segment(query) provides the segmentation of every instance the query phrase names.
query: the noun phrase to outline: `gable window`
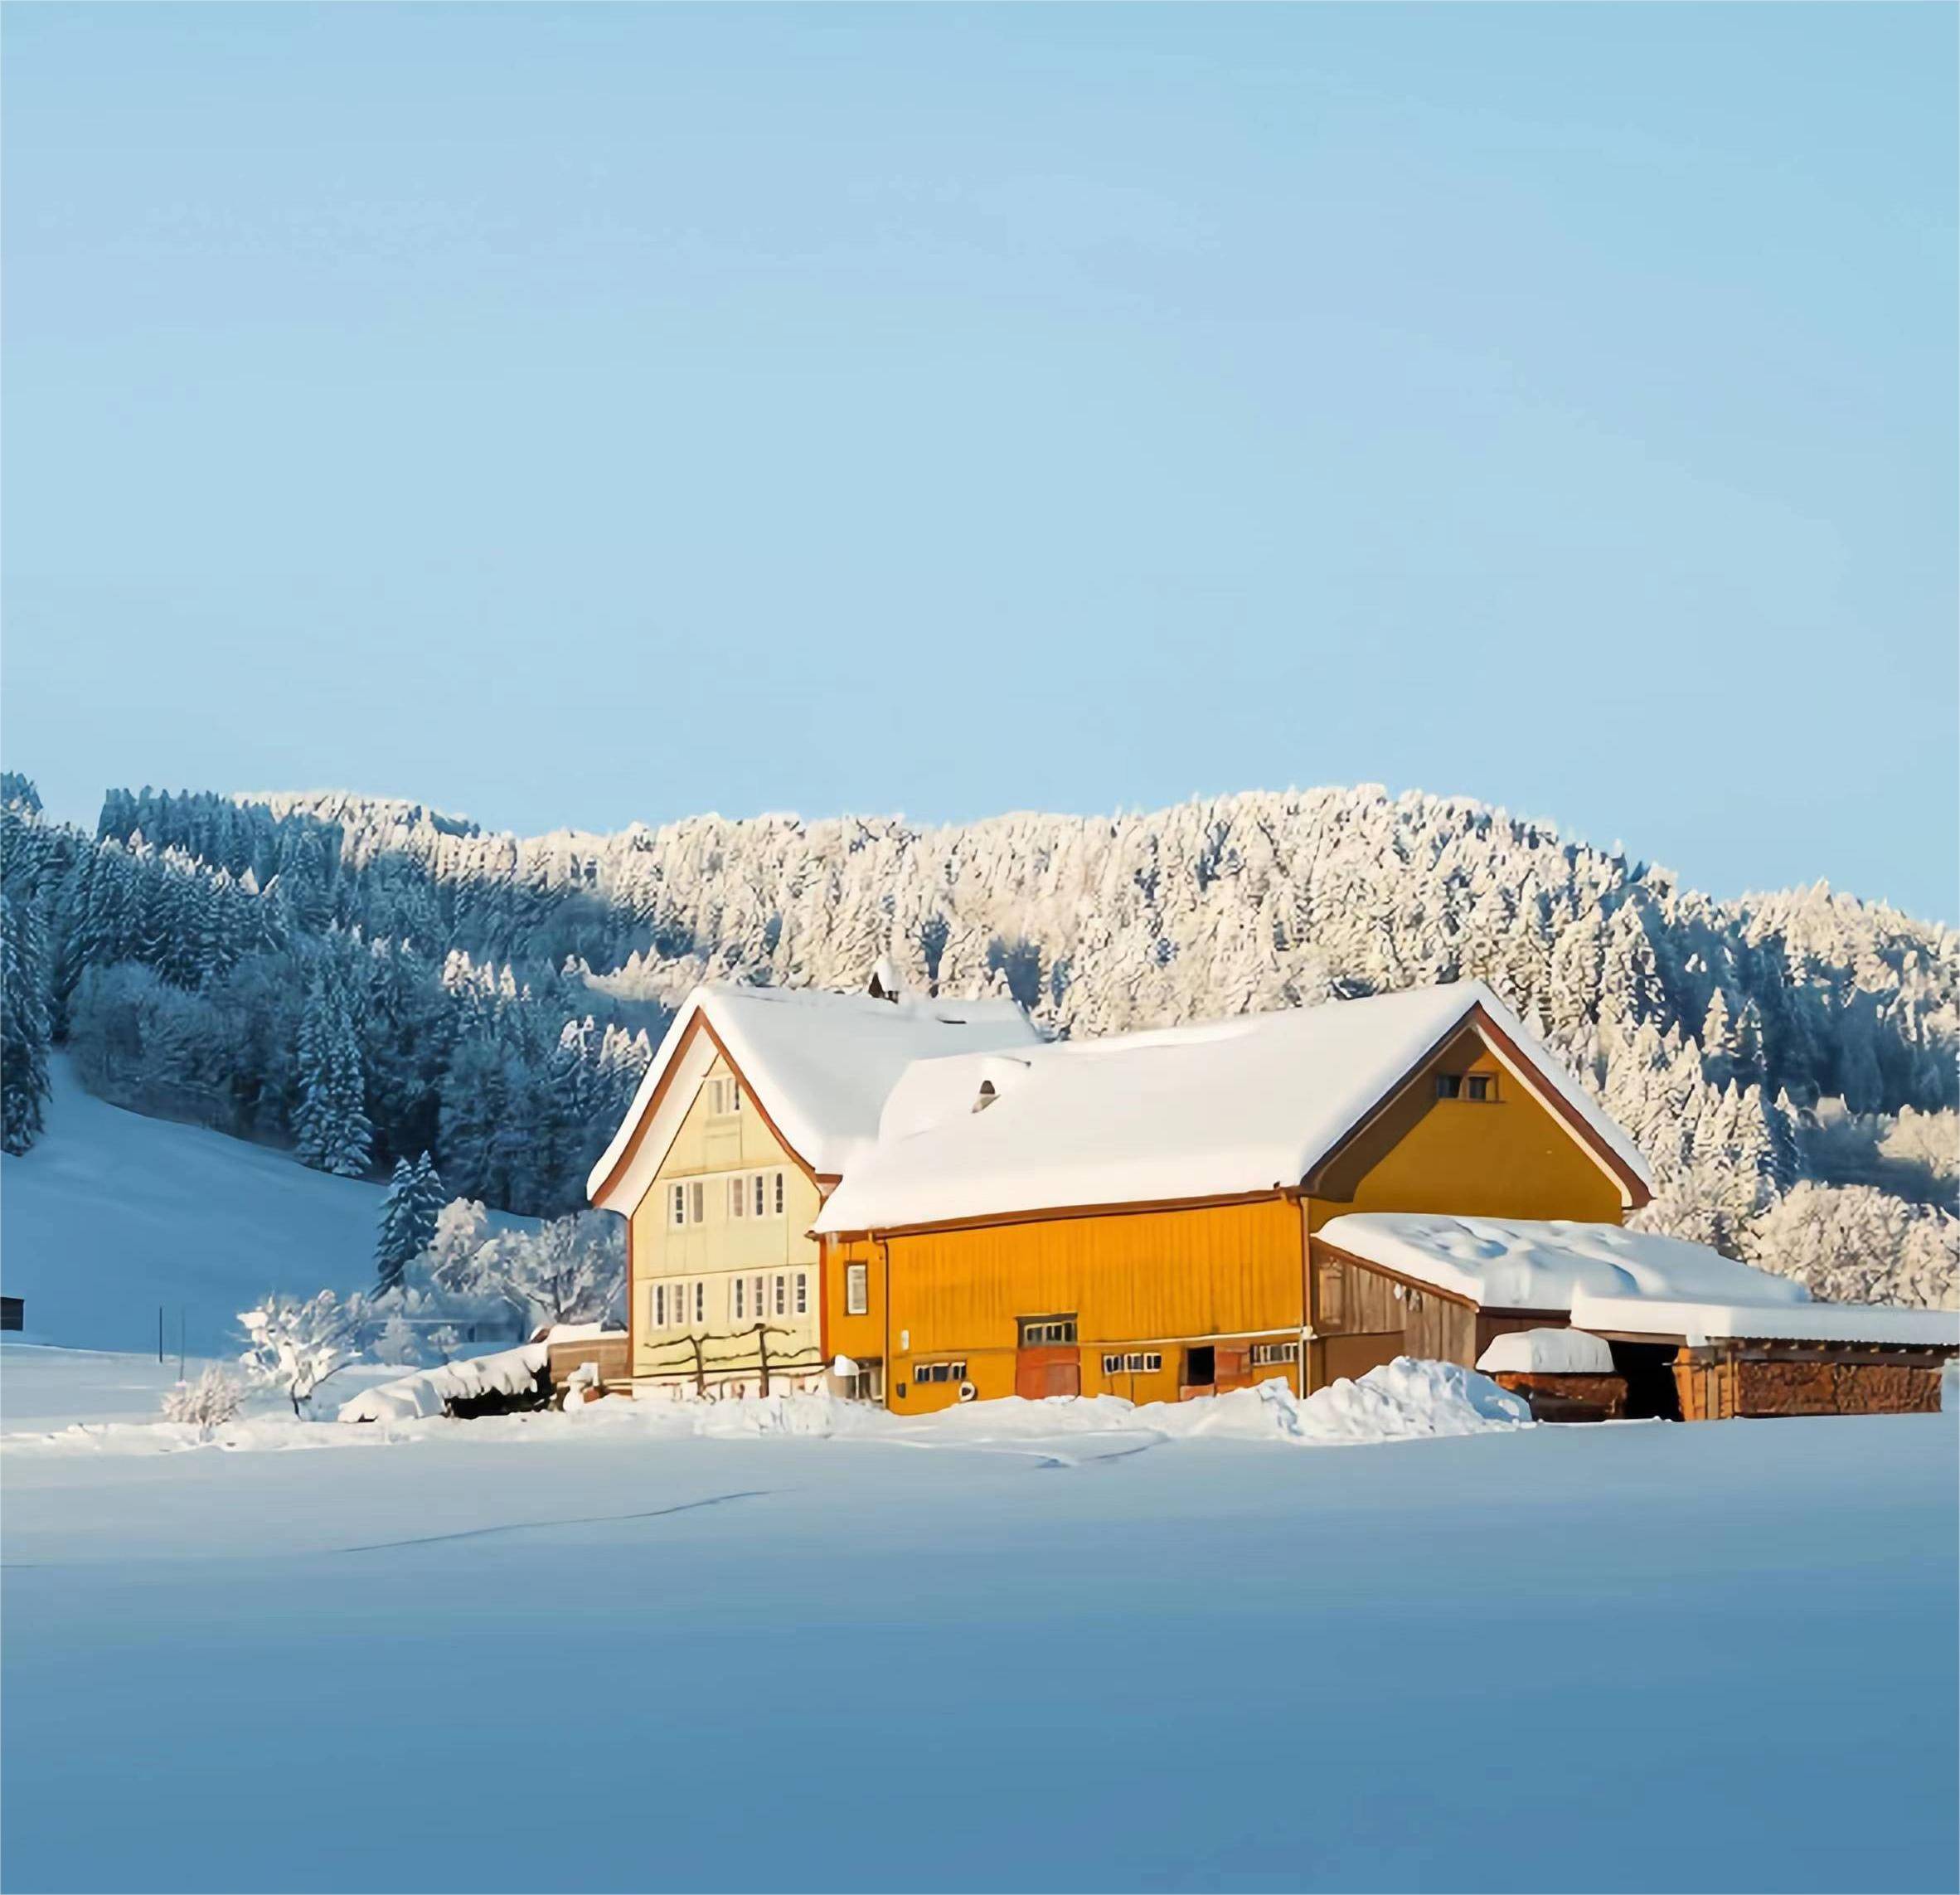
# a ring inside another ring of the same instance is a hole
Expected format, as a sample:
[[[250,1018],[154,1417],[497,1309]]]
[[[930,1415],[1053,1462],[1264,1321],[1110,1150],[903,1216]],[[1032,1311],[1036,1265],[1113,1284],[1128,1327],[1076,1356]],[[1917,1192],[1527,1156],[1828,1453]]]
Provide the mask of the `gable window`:
[[[774,1173],[774,1214],[779,1216],[784,1214],[785,1207],[785,1192],[784,1173],[779,1169]]]
[[[1453,1100],[1462,1096],[1463,1079],[1462,1075],[1438,1073],[1434,1076],[1434,1096],[1440,1100]]]
[[[1465,1076],[1465,1098],[1475,1102],[1492,1102],[1497,1098],[1497,1085],[1493,1076],[1472,1073]]]
[[[705,1088],[707,1108],[711,1115],[725,1115],[739,1111],[741,1105],[741,1092],[739,1081],[730,1074],[712,1077],[707,1081]]]
[[[759,1218],[765,1214],[765,1174],[758,1172],[751,1179],[754,1215]]]
[[[851,1315],[863,1315],[868,1312],[868,1266],[863,1263],[852,1263],[846,1266],[846,1314]]]
[[[689,1221],[696,1223],[704,1222],[706,1215],[706,1199],[705,1183],[696,1179],[689,1185]]]
[[[676,1183],[672,1187],[671,1199],[671,1221],[673,1226],[681,1227],[686,1223],[686,1196],[685,1184]]]
[[[730,1178],[730,1198],[731,1214],[737,1218],[745,1216],[746,1200],[746,1180],[738,1176]]]

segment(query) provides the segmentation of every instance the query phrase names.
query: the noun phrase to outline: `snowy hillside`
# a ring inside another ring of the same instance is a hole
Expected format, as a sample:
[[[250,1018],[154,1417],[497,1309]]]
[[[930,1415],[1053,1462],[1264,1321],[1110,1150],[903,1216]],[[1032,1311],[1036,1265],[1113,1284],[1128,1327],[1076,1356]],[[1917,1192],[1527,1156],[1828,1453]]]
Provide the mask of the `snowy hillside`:
[[[25,1300],[28,1333],[56,1343],[92,1348],[154,1351],[159,1304],[165,1307],[167,1344],[174,1358],[181,1309],[191,1355],[235,1355],[235,1315],[272,1289],[303,1294],[370,1285],[381,1188],[309,1171],[288,1155],[208,1130],[138,1115],[90,1096],[65,1060],[56,1061],[46,1131],[28,1156],[0,1156],[0,1285]]]

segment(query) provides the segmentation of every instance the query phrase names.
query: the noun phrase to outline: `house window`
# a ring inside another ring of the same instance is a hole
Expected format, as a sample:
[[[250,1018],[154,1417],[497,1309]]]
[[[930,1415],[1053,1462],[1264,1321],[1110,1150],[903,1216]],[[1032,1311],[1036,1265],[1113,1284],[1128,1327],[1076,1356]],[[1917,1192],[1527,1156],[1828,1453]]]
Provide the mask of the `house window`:
[[[697,1224],[705,1222],[706,1207],[705,1184],[697,1179],[689,1185],[689,1211],[690,1221]]]
[[[730,1179],[730,1199],[732,1215],[739,1218],[745,1215],[746,1180],[738,1176]]]
[[[846,1314],[851,1315],[863,1315],[868,1312],[868,1266],[861,1262],[846,1266]]]
[[[914,1364],[912,1378],[913,1382],[920,1384],[933,1383],[959,1382],[966,1381],[967,1365],[964,1360]]]
[[[697,1325],[705,1323],[705,1299],[706,1285],[705,1281],[696,1281],[694,1285],[694,1321]]]
[[[1288,1342],[1254,1344],[1251,1353],[1252,1365],[1255,1368],[1295,1364],[1298,1358],[1298,1346],[1297,1342]]]
[[[1023,1348],[1074,1344],[1077,1340],[1077,1319],[1073,1315],[1019,1319],[1020,1346]]]
[[[671,1201],[671,1222],[676,1227],[684,1226],[686,1220],[686,1188],[683,1184],[677,1183],[672,1187]]]
[[[1464,1096],[1468,1100],[1476,1102],[1492,1102],[1497,1098],[1497,1087],[1494,1077],[1489,1075],[1472,1073],[1465,1076]]]
[[[806,1272],[798,1271],[795,1275],[794,1281],[795,1288],[794,1312],[797,1315],[801,1316],[808,1314],[808,1276]]]
[[[764,1174],[759,1173],[754,1175],[752,1182],[753,1209],[754,1217],[760,1217],[764,1215],[765,1208],[764,1195],[765,1192],[765,1180]]]
[[[745,1319],[746,1280],[737,1276],[731,1281],[731,1320],[739,1324]]]
[[[1440,1100],[1453,1100],[1462,1096],[1463,1078],[1462,1075],[1439,1073],[1434,1076],[1434,1096]]]
[[[780,1317],[787,1314],[788,1306],[787,1299],[788,1281],[785,1275],[779,1274],[774,1278],[774,1297],[773,1309],[775,1315]]]
[[[653,1326],[658,1327],[665,1326],[667,1300],[665,1285],[657,1284],[653,1286],[652,1295]]]
[[[757,1321],[762,1320],[767,1314],[767,1306],[765,1299],[766,1279],[761,1275],[756,1275],[752,1280],[754,1313]]]
[[[779,1216],[784,1213],[785,1203],[784,1172],[778,1169],[774,1174],[774,1213]]]
[[[1103,1358],[1104,1374],[1112,1375],[1123,1373],[1157,1373],[1162,1369],[1162,1358],[1159,1352],[1128,1352],[1106,1354]]]

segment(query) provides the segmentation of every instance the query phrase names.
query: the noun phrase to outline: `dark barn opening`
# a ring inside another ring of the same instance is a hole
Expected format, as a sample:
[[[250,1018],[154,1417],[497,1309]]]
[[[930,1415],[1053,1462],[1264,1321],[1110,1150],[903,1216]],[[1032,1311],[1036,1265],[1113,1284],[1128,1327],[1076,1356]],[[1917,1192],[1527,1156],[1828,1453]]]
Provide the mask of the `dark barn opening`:
[[[1677,1349],[1673,1343],[1633,1343],[1614,1340],[1610,1343],[1614,1372],[1625,1380],[1627,1389],[1625,1418],[1680,1421],[1683,1418],[1672,1367]]]

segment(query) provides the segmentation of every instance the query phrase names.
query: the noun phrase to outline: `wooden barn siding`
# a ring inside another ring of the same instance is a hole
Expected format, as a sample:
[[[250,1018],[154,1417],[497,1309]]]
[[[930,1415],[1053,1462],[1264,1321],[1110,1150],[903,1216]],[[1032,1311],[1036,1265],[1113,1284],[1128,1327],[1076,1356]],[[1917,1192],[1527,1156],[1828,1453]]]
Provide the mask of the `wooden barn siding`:
[[[961,1357],[982,1398],[1013,1393],[1018,1318],[1045,1314],[1076,1315],[1084,1393],[1109,1389],[1143,1399],[1176,1398],[1183,1339],[1252,1341],[1274,1331],[1296,1335],[1303,1320],[1302,1224],[1295,1202],[1277,1198],[1230,1205],[1054,1218],[890,1237],[888,1385],[907,1380],[912,1359]],[[1157,1348],[1165,1359],[1158,1373],[1103,1376],[1101,1355],[1120,1347]],[[934,1383],[907,1396],[903,1406],[917,1410],[954,1399],[958,1391]],[[842,1261],[860,1246],[839,1246],[836,1269],[841,1280]]]

